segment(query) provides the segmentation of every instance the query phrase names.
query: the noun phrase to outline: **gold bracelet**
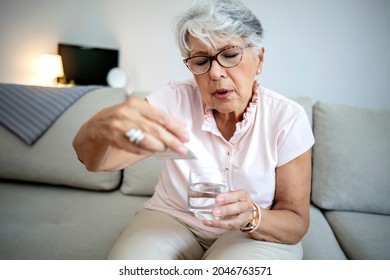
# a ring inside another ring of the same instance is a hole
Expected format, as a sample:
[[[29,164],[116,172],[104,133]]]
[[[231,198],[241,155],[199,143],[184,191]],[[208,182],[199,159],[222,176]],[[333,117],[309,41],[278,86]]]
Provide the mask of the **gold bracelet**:
[[[261,210],[259,206],[255,203],[253,203],[253,207],[252,211],[253,215],[253,219],[244,227],[240,228],[241,231],[245,233],[249,233],[253,232],[259,227],[261,220]]]

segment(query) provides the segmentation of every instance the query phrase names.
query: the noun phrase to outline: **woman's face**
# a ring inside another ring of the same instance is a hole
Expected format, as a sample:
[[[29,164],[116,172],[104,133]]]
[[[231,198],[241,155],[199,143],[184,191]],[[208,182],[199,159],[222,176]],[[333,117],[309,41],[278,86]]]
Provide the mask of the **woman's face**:
[[[253,48],[245,48],[243,51],[242,61],[236,66],[231,68],[224,68],[215,60],[213,61],[210,69],[207,73],[200,75],[194,75],[204,102],[210,107],[220,113],[233,114],[240,119],[247,108],[252,96],[252,88],[256,74],[260,73],[262,69],[264,49],[260,51],[258,56],[254,55]],[[219,44],[216,49],[209,48],[199,40],[193,37],[189,37],[189,43],[191,50],[189,56],[201,55],[212,56],[222,49],[229,46],[240,46],[246,44],[242,38],[236,38]]]

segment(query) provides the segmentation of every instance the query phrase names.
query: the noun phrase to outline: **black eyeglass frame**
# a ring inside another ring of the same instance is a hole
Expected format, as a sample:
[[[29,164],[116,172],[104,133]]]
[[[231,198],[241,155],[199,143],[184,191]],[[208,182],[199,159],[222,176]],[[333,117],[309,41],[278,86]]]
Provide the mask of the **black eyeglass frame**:
[[[224,48],[214,55],[211,56],[199,55],[194,56],[183,59],[183,62],[186,66],[193,74],[197,75],[201,75],[205,74],[210,71],[212,64],[214,60],[218,62],[219,65],[225,68],[232,68],[238,65],[242,60],[243,54],[243,50],[246,48],[250,48],[254,46],[251,42],[243,45],[236,45],[228,46]],[[241,51],[241,56],[240,60],[234,65],[232,66],[225,66],[218,60],[218,56],[223,52],[233,48],[239,48]],[[188,61],[195,58],[199,58],[200,57],[207,58],[209,61],[209,68],[204,72],[200,73],[196,73],[192,70],[191,69],[188,64]]]

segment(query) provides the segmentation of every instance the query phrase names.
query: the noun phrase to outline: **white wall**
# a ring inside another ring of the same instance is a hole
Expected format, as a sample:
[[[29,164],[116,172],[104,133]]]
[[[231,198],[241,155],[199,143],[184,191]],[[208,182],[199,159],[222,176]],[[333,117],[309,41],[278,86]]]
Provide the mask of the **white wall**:
[[[264,85],[287,96],[305,95],[317,100],[366,107],[390,109],[390,57],[389,52],[390,0],[243,0],[259,17],[265,30],[266,58],[261,81]],[[131,83],[127,89],[153,90],[171,80],[181,80],[191,76],[182,63],[179,52],[173,40],[171,25],[173,16],[191,4],[194,0],[82,0],[37,0],[33,1],[21,0],[0,0],[0,82],[32,84],[37,81],[36,64],[40,53],[56,53],[58,42],[62,42],[100,47],[120,48],[120,65],[127,73]]]

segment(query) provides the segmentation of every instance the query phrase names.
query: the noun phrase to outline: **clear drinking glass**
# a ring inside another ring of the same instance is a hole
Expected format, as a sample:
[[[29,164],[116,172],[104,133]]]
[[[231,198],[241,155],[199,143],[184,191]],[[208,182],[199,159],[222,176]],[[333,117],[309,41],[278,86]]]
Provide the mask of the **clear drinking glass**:
[[[204,220],[223,219],[223,217],[214,217],[211,210],[217,206],[215,199],[217,195],[221,193],[230,191],[230,189],[227,185],[225,176],[223,171],[216,168],[211,168],[205,167],[190,170],[188,192],[188,209],[193,213],[195,217]]]

